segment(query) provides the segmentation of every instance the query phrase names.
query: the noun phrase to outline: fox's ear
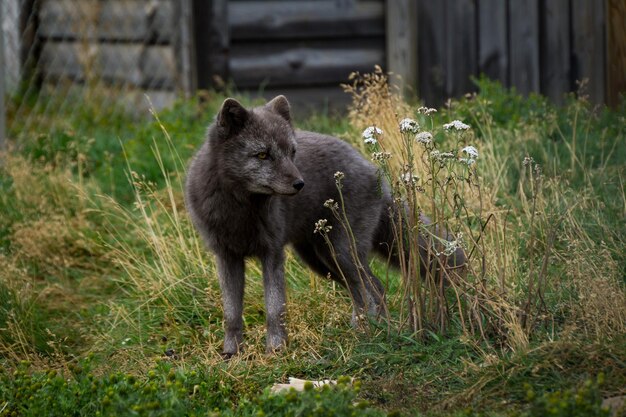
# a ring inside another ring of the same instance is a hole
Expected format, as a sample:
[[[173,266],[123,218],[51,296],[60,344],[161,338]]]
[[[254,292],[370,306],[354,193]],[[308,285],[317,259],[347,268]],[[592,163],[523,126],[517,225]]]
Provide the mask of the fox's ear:
[[[282,95],[280,95],[268,102],[266,106],[273,110],[273,111],[277,113],[287,121],[291,123],[290,105],[286,97]]]
[[[218,125],[226,130],[228,134],[234,133],[243,127],[249,116],[248,111],[236,100],[232,98],[227,98],[224,102],[217,118]]]

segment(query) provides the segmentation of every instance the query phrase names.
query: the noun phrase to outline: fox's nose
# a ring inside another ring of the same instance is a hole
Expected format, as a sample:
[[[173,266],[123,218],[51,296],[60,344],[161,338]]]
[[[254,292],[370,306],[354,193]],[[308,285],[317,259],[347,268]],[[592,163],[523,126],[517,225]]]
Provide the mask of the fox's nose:
[[[292,185],[295,189],[299,191],[300,190],[304,187],[305,184],[303,180],[302,179],[298,179],[294,181]]]

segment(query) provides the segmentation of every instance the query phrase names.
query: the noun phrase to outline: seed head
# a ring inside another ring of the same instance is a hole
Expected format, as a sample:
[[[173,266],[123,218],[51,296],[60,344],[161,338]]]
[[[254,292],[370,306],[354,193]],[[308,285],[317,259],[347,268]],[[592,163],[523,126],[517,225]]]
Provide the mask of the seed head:
[[[327,219],[319,219],[315,224],[315,226],[314,233],[318,233],[322,234],[323,233],[328,233],[332,228],[332,226],[326,224],[328,223]]]
[[[392,154],[388,152],[374,152],[372,155],[372,159],[373,161],[382,162],[391,158],[392,156]]]

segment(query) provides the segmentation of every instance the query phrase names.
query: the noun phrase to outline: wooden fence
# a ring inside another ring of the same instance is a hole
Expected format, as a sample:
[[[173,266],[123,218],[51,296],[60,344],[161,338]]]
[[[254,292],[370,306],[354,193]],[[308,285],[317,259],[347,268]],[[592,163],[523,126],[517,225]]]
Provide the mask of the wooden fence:
[[[241,91],[260,92],[268,97],[281,92],[306,104],[326,102],[345,104],[348,99],[339,87],[352,71],[370,72],[376,64],[399,75],[428,105],[441,105],[448,97],[455,97],[476,89],[470,78],[483,73],[523,93],[540,92],[559,103],[565,93],[576,90],[578,80],[588,79],[587,92],[594,102],[616,104],[619,92],[626,91],[626,0],[282,0],[6,0],[22,4],[22,64],[48,83],[66,79],[83,84],[94,78],[148,92],[159,103],[166,105],[181,91],[192,94],[197,89],[229,83]]]
[[[195,2],[198,85],[203,88],[215,84],[215,78],[229,81],[239,90],[258,92],[268,97],[279,93],[285,94],[302,105],[325,102],[346,104],[348,98],[338,85],[348,80],[348,76],[352,71],[371,72],[375,65],[385,65],[385,2],[380,0],[256,1],[199,0]]]
[[[455,97],[474,89],[470,77],[484,74],[524,93],[539,92],[560,103],[565,93],[577,90],[577,81],[587,79],[586,91],[593,102],[617,104],[618,92],[626,92],[626,2],[622,0],[487,0],[390,0],[388,7],[402,8],[412,17],[401,20],[408,28],[394,30],[408,32],[415,26],[413,42],[405,46],[405,61],[414,60],[417,64],[411,72],[401,71],[408,66],[389,61],[389,70],[399,69],[427,103],[440,104],[448,97]]]
[[[59,87],[69,85],[82,86],[89,85],[99,90],[108,89],[124,94],[124,101],[132,106],[139,104],[147,105],[143,96],[146,92],[158,108],[169,105],[180,91],[191,92],[189,69],[191,60],[187,55],[191,38],[190,25],[181,25],[189,11],[183,7],[188,3],[168,0],[113,0],[109,1],[79,0],[21,0],[19,34],[22,86],[28,89],[47,87],[53,90],[64,91]]]
[[[324,96],[339,100],[337,84],[344,82],[351,71],[371,71],[376,63],[400,76],[429,105],[441,105],[446,99],[476,90],[471,78],[483,74],[525,94],[535,92],[544,94],[559,104],[566,93],[578,90],[579,81],[586,80],[584,91],[594,103],[617,104],[619,92],[626,92],[626,0],[436,0],[336,0],[306,1],[212,0],[213,6],[221,14],[208,29],[220,33],[222,56],[211,61],[222,62],[220,77],[232,80],[236,86],[245,89],[269,89],[268,95],[281,91],[303,92],[307,97]],[[198,57],[206,52],[198,49]]]

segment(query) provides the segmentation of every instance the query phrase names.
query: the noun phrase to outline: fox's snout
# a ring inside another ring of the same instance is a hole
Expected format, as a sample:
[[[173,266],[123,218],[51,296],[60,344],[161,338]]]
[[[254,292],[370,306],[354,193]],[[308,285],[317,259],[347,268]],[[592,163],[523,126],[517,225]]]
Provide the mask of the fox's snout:
[[[299,191],[303,188],[305,184],[303,180],[301,179],[296,179],[292,184],[293,188],[294,188],[298,191]]]

